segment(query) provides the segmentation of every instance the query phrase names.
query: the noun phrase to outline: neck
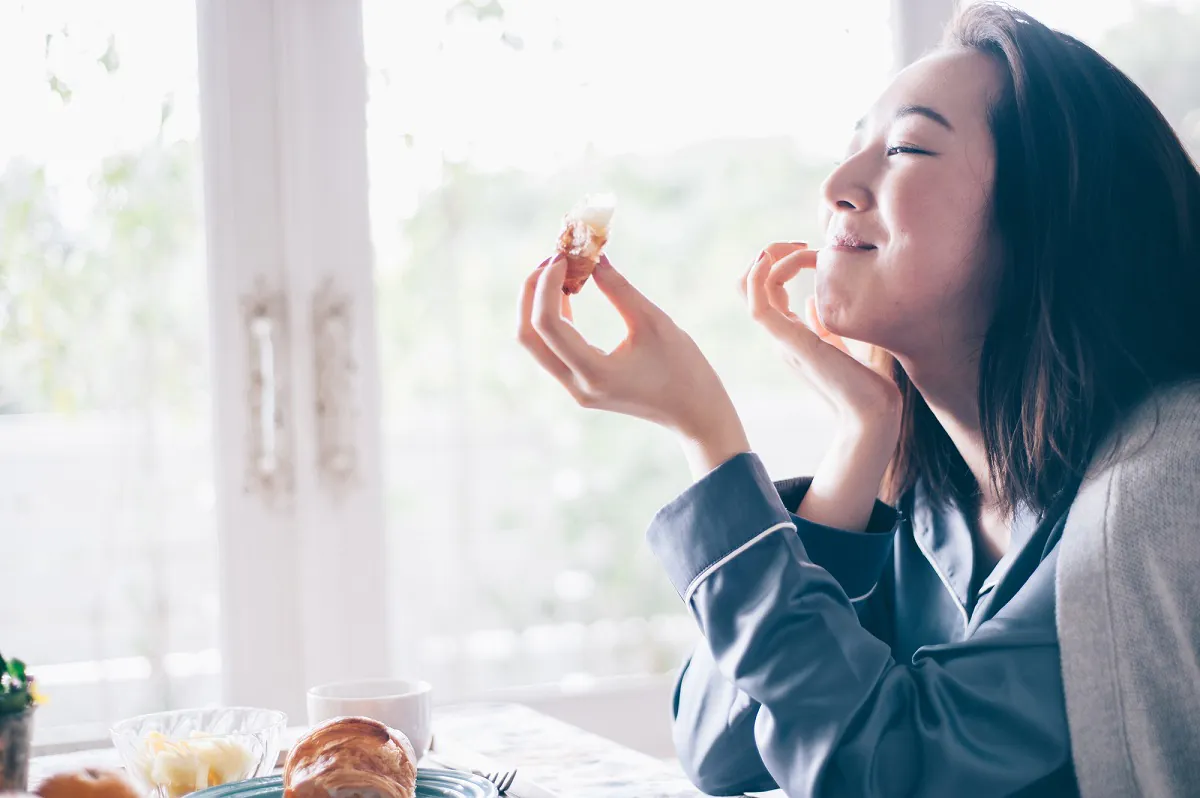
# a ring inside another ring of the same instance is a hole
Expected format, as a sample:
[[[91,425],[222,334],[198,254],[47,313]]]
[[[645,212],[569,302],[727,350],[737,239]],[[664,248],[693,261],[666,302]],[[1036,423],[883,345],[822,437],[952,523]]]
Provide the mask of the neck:
[[[967,465],[980,491],[981,508],[993,507],[997,504],[984,444],[978,408],[978,356],[957,358],[930,358],[939,365],[930,367],[924,364],[899,358],[907,374]]]

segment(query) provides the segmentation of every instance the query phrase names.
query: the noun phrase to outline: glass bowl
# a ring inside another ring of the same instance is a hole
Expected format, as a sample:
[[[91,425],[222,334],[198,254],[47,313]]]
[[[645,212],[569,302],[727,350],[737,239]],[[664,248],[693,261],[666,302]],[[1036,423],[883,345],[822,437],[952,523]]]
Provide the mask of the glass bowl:
[[[286,726],[287,716],[281,712],[261,708],[228,707],[182,710],[148,714],[121,721],[112,728],[111,735],[125,770],[146,794],[163,798],[179,798],[194,791],[269,774],[274,767],[279,753],[281,735]]]

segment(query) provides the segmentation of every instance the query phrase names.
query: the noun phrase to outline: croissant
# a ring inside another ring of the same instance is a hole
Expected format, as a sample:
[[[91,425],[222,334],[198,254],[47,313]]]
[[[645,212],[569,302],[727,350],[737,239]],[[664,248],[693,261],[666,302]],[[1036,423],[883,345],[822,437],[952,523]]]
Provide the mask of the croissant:
[[[587,196],[579,204],[564,216],[563,225],[557,244],[557,251],[567,258],[567,271],[563,288],[564,294],[577,294],[593,272],[601,256],[603,248],[607,242],[611,221],[615,208],[615,200],[608,195]]]
[[[292,748],[285,762],[283,777],[285,798],[414,798],[417,772],[414,750],[404,734],[377,721],[363,717],[340,717],[318,724]]]

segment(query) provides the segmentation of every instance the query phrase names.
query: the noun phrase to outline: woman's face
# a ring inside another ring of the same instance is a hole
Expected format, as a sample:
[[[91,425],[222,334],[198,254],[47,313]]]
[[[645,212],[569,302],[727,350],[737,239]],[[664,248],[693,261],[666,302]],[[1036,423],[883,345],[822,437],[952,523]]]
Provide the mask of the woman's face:
[[[846,158],[824,182],[821,222],[827,236],[818,257],[816,279],[817,308],[822,321],[834,333],[880,346],[901,357],[923,358],[965,345],[977,345],[990,322],[992,247],[989,232],[989,203],[994,176],[995,148],[988,121],[988,107],[1001,88],[999,68],[982,53],[963,50],[934,53],[902,71],[857,127]]]

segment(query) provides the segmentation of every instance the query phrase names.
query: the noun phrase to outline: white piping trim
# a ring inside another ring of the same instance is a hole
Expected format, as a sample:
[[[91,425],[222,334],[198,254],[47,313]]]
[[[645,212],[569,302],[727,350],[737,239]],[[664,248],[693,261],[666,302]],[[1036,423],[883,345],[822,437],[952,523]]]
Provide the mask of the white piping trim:
[[[781,522],[765,530],[707,567],[703,570],[693,579],[684,593],[683,598],[684,602],[689,604],[695,592],[704,580],[719,568],[740,554],[772,533],[782,529],[789,528],[795,531],[797,527],[791,522]]]
[[[875,591],[878,585],[878,580],[871,588],[868,592],[858,597],[849,599],[851,603],[855,603],[863,601],[869,598]]]
[[[918,548],[922,553],[940,579],[947,591],[951,596],[962,617],[965,628],[969,628],[970,624],[968,613],[964,605],[952,587],[948,579],[942,571],[926,548],[922,545],[920,537],[914,529],[913,538]]]

